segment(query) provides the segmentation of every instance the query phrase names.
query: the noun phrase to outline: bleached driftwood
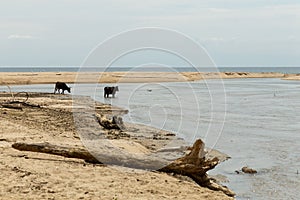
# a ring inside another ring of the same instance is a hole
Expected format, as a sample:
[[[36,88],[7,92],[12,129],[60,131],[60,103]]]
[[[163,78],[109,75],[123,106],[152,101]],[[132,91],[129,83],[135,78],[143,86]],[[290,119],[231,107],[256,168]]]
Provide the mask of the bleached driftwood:
[[[152,170],[157,169],[168,164],[170,162],[161,158],[157,158],[154,156],[147,156],[146,154],[136,155],[125,152],[113,146],[109,146],[109,141],[102,143],[104,147],[105,145],[109,148],[103,148],[99,147],[98,151],[96,150],[91,153],[85,149],[76,147],[76,148],[72,147],[68,147],[55,145],[47,143],[36,143],[32,144],[22,143],[16,143],[12,144],[12,147],[18,150],[23,151],[29,151],[57,155],[69,158],[76,158],[85,160],[86,162],[97,163],[103,163],[113,165],[118,165],[126,167],[136,168],[141,169],[147,169]]]
[[[106,129],[110,130],[111,129],[118,129],[116,130],[124,129],[125,127],[123,122],[122,117],[118,116],[115,115],[111,117],[111,119],[109,118],[105,115],[103,115],[95,114],[95,117],[99,124]]]
[[[12,144],[13,149],[14,148],[21,151],[27,151],[43,153],[57,155],[69,158],[76,158],[85,160],[87,162],[93,163],[97,163],[101,164],[101,162],[99,161],[93,156],[85,149],[80,148],[76,147],[76,148],[54,145],[47,143],[30,144],[24,143],[16,143]]]
[[[213,190],[221,191],[230,196],[234,196],[235,194],[227,188],[219,185],[213,182],[208,177],[206,172],[214,168],[220,161],[216,158],[210,160],[206,160],[204,150],[204,143],[199,138],[194,144],[190,152],[186,155],[170,163],[170,162],[166,160],[158,159],[157,160],[144,157],[144,160],[139,159],[134,157],[125,159],[130,159],[130,161],[134,167],[144,166],[146,169],[155,166],[165,166],[157,170],[162,172],[171,173],[187,176],[191,178],[198,184],[203,187],[206,187]],[[97,163],[101,163],[101,157],[97,156],[98,160],[90,153],[86,150],[81,148],[75,147],[77,148],[65,147],[59,146],[46,143],[34,144],[19,143],[15,143],[11,146],[14,148],[23,151],[30,151],[58,155],[70,158],[77,158],[82,159],[88,162]],[[118,159],[123,160],[125,155],[105,155],[101,154],[103,157],[104,163],[118,163]],[[110,159],[110,162],[107,161]]]
[[[214,168],[219,162],[219,158],[214,158],[211,160],[206,160],[204,150],[204,143],[199,138],[194,144],[192,148],[190,153],[174,161],[168,165],[158,170],[160,171],[169,173],[173,173],[187,176],[191,178],[198,184],[203,187],[206,187],[213,190],[225,192],[224,193],[229,196],[233,196],[236,194],[230,190],[226,187],[217,184],[211,180],[208,176],[206,172]]]

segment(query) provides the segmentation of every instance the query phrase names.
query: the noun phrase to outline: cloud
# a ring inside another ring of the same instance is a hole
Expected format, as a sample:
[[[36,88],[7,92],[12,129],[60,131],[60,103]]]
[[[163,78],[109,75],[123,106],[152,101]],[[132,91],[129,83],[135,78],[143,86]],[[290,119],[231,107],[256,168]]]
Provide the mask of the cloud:
[[[9,35],[7,38],[10,40],[32,40],[37,38],[31,35],[25,35],[15,34],[11,34],[13,35]]]

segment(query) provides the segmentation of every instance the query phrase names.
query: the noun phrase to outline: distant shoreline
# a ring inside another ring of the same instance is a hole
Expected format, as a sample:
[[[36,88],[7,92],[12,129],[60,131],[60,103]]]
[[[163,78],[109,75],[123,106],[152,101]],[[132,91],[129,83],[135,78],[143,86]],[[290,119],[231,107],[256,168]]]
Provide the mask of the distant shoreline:
[[[300,80],[300,74],[288,74],[273,72],[261,72],[257,73],[243,72],[178,72],[0,72],[0,85],[15,85],[38,84],[52,84],[58,81],[69,83],[144,83],[167,82],[179,82],[196,81],[206,79],[227,79],[250,78],[279,78],[287,80]]]
[[[245,67],[231,66],[200,67],[184,66],[157,66],[153,65],[153,66],[149,65],[149,66],[138,67],[122,66],[109,66],[105,67],[95,66],[0,66],[0,72],[32,72],[30,73],[39,72],[245,72],[254,73],[269,72],[289,74],[296,74],[300,72],[300,66],[280,66],[274,67],[268,66],[270,67],[262,66],[243,66]]]

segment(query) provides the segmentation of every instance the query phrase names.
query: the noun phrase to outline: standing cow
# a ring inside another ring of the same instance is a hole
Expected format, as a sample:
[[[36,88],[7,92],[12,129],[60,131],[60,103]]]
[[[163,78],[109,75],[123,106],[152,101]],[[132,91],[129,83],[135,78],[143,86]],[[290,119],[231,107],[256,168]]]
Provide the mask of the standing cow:
[[[114,86],[116,87],[104,87],[104,98],[108,98],[110,93],[111,94],[112,94],[113,99],[115,96],[115,94],[118,90],[119,92],[118,86]]]
[[[65,89],[66,90],[70,93],[71,92],[71,88],[66,85],[66,83],[62,82],[56,82],[55,87],[54,94],[55,94],[57,90],[59,94],[61,89],[62,90],[61,94],[64,94]]]

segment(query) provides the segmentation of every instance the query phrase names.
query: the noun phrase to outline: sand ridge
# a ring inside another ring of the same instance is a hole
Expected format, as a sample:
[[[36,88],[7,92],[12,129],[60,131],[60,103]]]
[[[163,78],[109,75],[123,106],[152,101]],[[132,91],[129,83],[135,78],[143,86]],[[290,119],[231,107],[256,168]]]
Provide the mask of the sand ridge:
[[[11,85],[15,84],[19,85],[32,84],[52,84],[58,81],[69,83],[116,83],[120,82],[127,83],[135,83],[158,82],[176,82],[195,81],[205,79],[216,79],[253,78],[279,78],[296,77],[293,74],[289,75],[281,73],[270,72],[262,73],[236,72],[222,72],[218,73],[214,72],[150,72],[38,72],[34,73],[28,72],[0,72],[0,85]]]

